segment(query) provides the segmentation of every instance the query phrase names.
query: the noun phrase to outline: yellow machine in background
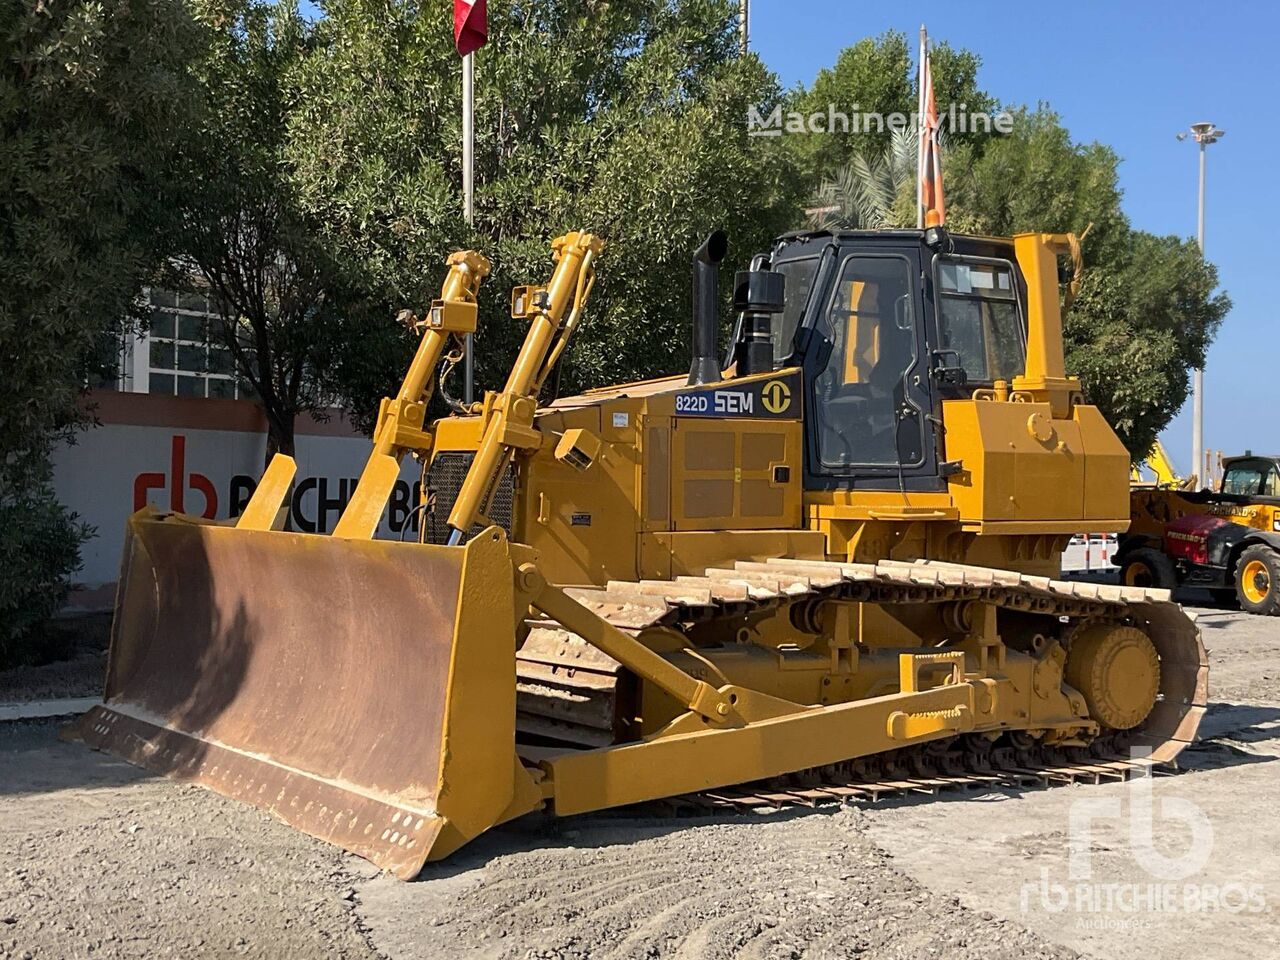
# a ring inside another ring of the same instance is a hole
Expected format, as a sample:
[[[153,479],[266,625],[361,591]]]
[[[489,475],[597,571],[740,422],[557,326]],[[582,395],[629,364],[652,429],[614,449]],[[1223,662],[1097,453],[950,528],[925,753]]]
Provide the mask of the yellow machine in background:
[[[1247,450],[1244,455],[1222,459],[1222,478],[1216,489],[1134,487],[1131,499],[1131,523],[1113,560],[1125,584],[1170,589],[1185,586],[1206,589],[1220,602],[1237,602],[1246,612],[1280,617],[1280,456],[1258,456]]]
[[[1196,477],[1183,478],[1178,474],[1177,470],[1162,443],[1157,439],[1145,458],[1131,468],[1131,485],[1136,488],[1185,489],[1193,488],[1196,483]],[[1146,479],[1144,470],[1153,475],[1151,480]]]
[[[235,529],[146,511],[130,520],[105,701],[78,723],[75,735],[154,770],[198,781],[408,876],[497,823],[541,808],[564,815],[794,774],[813,784],[910,777],[940,780],[965,769],[1119,770],[1116,752],[1134,745],[1168,761],[1192,738],[1207,703],[1207,665],[1197,629],[1163,591],[1057,582],[1059,556],[1074,531],[1120,532],[1128,524],[1128,453],[1064,368],[1056,261],[1073,247],[1070,237],[1029,233],[1009,240],[954,236],[940,229],[787,235],[735,276],[737,324],[729,357],[716,355],[716,278],[726,239],[716,233],[695,254],[694,349],[690,375],[623,384],[555,400],[542,395],[586,309],[603,241],[584,232],[556,239],[551,280],[513,292],[511,313],[530,327],[505,385],[459,415],[424,424],[431,372],[450,342],[473,328],[483,257],[456,253],[441,297],[423,319],[424,341],[400,393],[383,404],[372,455],[351,506],[330,538],[274,530],[292,467],[278,458]],[[370,540],[403,454],[425,461],[431,508],[421,544]]]

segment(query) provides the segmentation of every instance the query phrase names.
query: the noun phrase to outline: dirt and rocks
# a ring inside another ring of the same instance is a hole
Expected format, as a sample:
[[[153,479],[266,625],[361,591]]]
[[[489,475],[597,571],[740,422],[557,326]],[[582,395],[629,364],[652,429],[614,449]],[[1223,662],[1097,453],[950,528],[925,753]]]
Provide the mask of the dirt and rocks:
[[[199,789],[153,778],[108,757],[56,740],[57,724],[47,722],[0,725],[0,761],[6,771],[0,837],[0,958],[180,957],[519,958],[922,957],[1065,958],[1077,955],[1003,919],[931,894],[867,836],[865,814],[855,808],[777,813],[765,818],[671,819],[605,815],[562,821],[533,817],[500,829],[409,885],[379,874],[363,862],[277,824],[264,814]]]
[[[869,810],[866,817],[868,838],[888,852],[935,896],[957,896],[962,904],[1007,916],[1048,939],[1092,957],[1114,960],[1148,956],[1273,960],[1280,955],[1280,853],[1270,841],[1280,830],[1280,707],[1216,703],[1200,728],[1204,739],[1178,758],[1183,774],[1151,780],[989,795],[985,817],[968,801]],[[1073,854],[1084,851],[1088,858],[1073,863]]]
[[[80,960],[84,958],[217,957],[375,958],[354,908],[355,858],[286,829],[266,815],[201,789],[149,777],[128,765],[57,739],[58,722],[0,724],[0,959]]]
[[[511,842],[488,837],[453,862],[428,867],[419,883],[405,885],[380,877],[358,888],[373,942],[392,956],[406,960],[451,957],[644,960],[648,958],[782,958],[809,957],[1068,958],[1076,953],[1030,933],[1022,926],[960,905],[954,897],[932,895],[867,836],[864,814],[855,808],[830,811],[777,812],[760,819],[645,820],[603,816],[577,819],[534,846],[534,838],[509,831],[522,849],[510,851]]]
[[[70,660],[41,665],[11,668],[0,672],[0,703],[15,703],[95,696],[101,697],[106,663],[106,652],[85,652]]]
[[[1202,729],[1207,741],[1186,753],[1188,773],[1152,781],[1158,852],[1175,860],[1187,845],[1186,805],[1203,813],[1212,828],[1211,852],[1179,885],[1178,909],[1159,913],[1058,908],[1040,885],[1067,885],[1077,800],[1100,800],[1087,841],[1094,885],[1143,888],[1154,882],[1134,851],[1128,819],[1103,816],[1134,807],[1133,787],[1121,784],[971,795],[958,799],[709,818],[658,818],[607,814],[563,820],[531,816],[496,829],[408,885],[376,873],[368,864],[282,826],[261,813],[201,790],[150,777],[108,757],[56,740],[56,722],[0,724],[0,959],[131,957],[569,958],[1092,957],[1198,956],[1199,960],[1280,957],[1280,851],[1272,841],[1280,822],[1280,622],[1227,611],[1200,610],[1213,665],[1213,708]],[[1182,896],[1190,885],[1202,899],[1234,885],[1257,890],[1261,910],[1219,897],[1216,909],[1190,909]]]

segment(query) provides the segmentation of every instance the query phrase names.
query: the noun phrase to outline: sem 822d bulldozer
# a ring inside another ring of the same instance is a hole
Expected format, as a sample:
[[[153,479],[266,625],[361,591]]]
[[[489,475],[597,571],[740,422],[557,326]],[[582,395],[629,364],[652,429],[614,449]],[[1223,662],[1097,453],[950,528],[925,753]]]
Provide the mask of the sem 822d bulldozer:
[[[941,778],[953,770],[1036,763],[1101,770],[1130,747],[1167,762],[1192,738],[1207,704],[1207,664],[1196,626],[1161,590],[1056,581],[1062,548],[1077,530],[1121,532],[1128,523],[1128,452],[1063,367],[1058,262],[1074,245],[1069,235],[968,238],[937,229],[785,235],[734,277],[735,330],[727,356],[717,355],[717,279],[727,240],[716,232],[694,255],[693,360],[690,373],[547,399],[570,336],[581,326],[604,241],[581,231],[556,239],[551,280],[512,292],[512,312],[529,330],[504,386],[432,425],[424,421],[437,366],[455,363],[459,339],[475,328],[477,294],[490,265],[478,252],[454,253],[441,296],[420,319],[421,344],[399,393],[382,404],[369,463],[332,536],[278,530],[294,464],[277,456],[234,527],[146,510],[130,518],[104,702],[79,721],[73,735],[148,768],[239,798],[407,878],[500,822],[542,809],[562,816],[783,777],[883,774]],[[383,542],[372,537],[406,453],[423,461],[429,500],[419,543]]]

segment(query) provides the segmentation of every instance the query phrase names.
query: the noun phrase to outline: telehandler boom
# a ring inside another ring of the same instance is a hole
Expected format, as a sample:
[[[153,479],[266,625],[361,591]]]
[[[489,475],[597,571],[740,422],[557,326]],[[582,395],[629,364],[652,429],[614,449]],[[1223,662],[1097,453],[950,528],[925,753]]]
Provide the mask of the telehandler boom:
[[[275,530],[293,465],[277,457],[235,528],[147,510],[130,519],[104,702],[79,721],[73,735],[157,772],[201,782],[408,877],[498,823],[540,809],[564,815],[787,776],[844,797],[869,780],[920,785],[992,769],[1116,772],[1130,748],[1170,761],[1194,735],[1207,701],[1207,662],[1195,623],[1160,590],[1055,581],[1063,546],[1077,530],[1120,532],[1128,525],[1129,454],[1063,366],[1057,259],[1078,249],[1069,235],[969,238],[934,229],[785,235],[734,278],[736,328],[727,357],[717,355],[716,281],[727,240],[717,232],[696,252],[692,372],[555,399],[543,396],[589,299],[602,240],[581,231],[556,239],[551,280],[513,291],[512,314],[530,325],[505,387],[429,427],[423,422],[432,372],[451,340],[473,329],[483,256],[454,254],[442,294],[423,318],[423,341],[400,393],[384,402],[358,492],[331,537]],[[425,461],[431,507],[419,544],[371,539],[404,453]]]

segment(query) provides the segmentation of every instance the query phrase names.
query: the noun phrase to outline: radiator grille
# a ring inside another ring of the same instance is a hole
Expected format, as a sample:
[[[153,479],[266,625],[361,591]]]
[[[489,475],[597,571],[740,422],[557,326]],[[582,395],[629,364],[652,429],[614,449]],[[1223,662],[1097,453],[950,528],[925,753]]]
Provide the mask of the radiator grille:
[[[427,516],[427,543],[446,544],[449,534],[447,520],[457,499],[458,493],[474,458],[474,451],[442,451],[435,454],[427,475],[427,485],[433,500],[433,506]],[[514,487],[513,470],[509,465],[498,478],[496,491],[488,514],[492,523],[500,526],[511,535],[514,500]],[[467,534],[468,539],[484,528],[477,523]]]

